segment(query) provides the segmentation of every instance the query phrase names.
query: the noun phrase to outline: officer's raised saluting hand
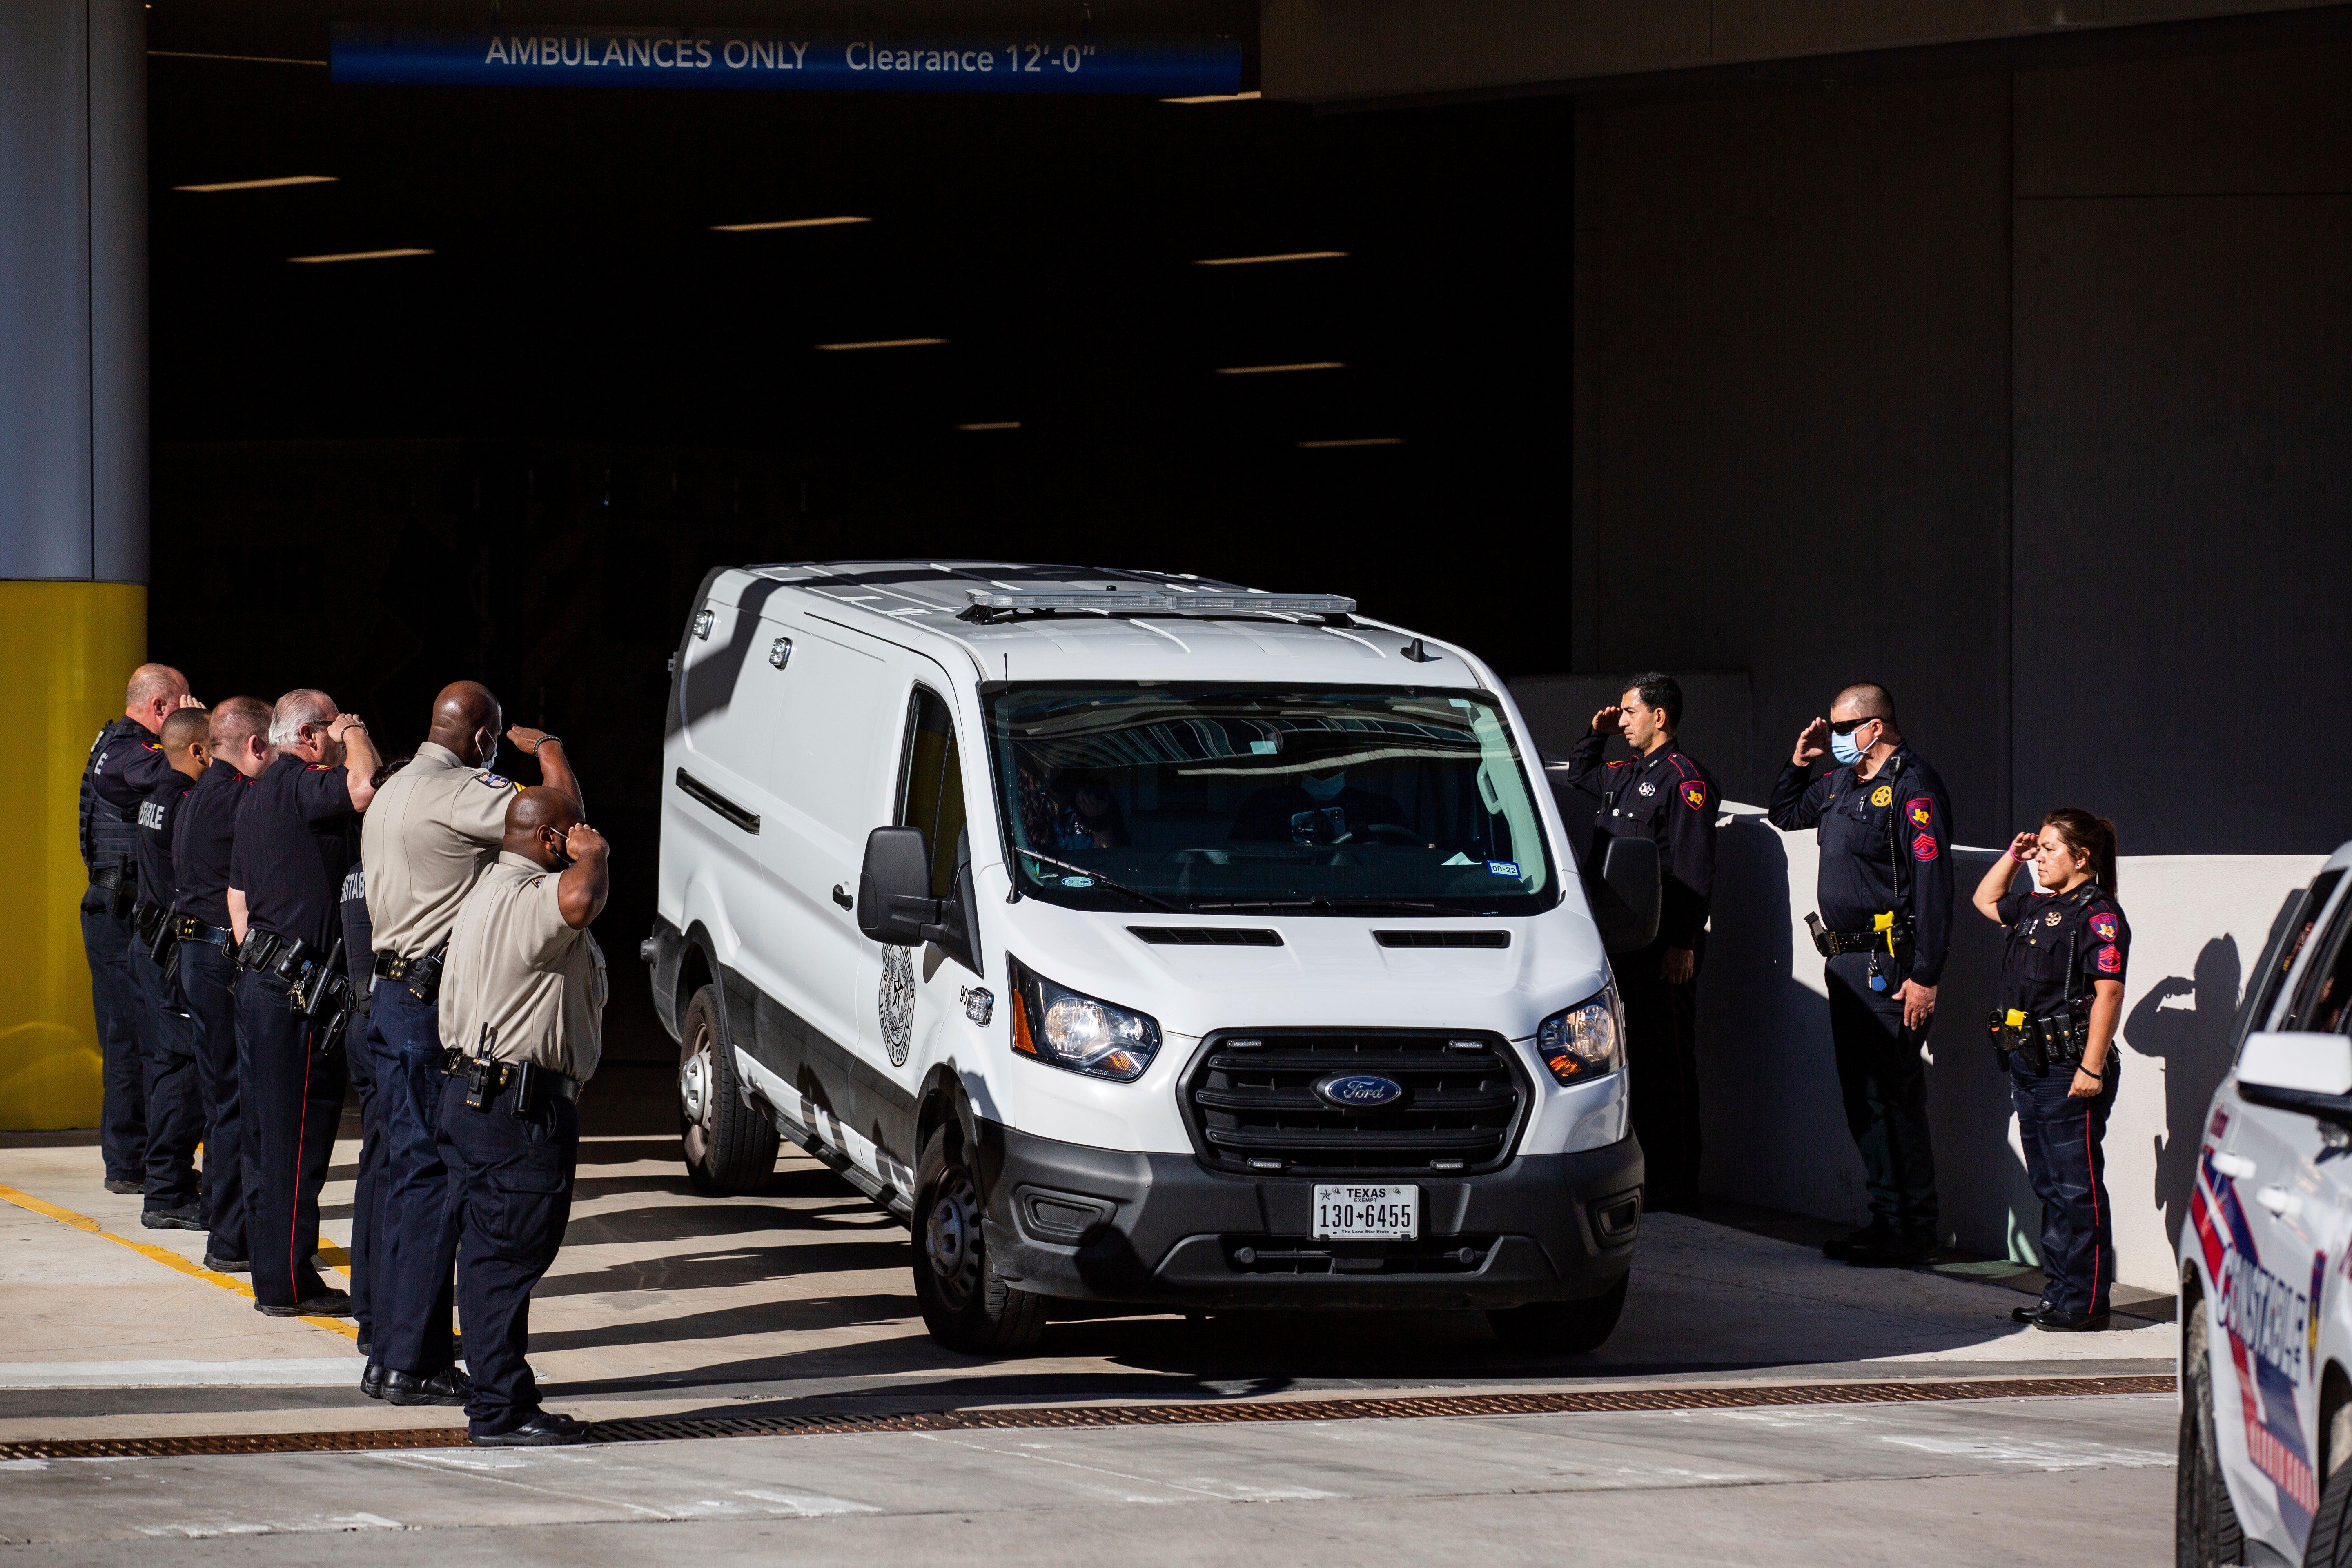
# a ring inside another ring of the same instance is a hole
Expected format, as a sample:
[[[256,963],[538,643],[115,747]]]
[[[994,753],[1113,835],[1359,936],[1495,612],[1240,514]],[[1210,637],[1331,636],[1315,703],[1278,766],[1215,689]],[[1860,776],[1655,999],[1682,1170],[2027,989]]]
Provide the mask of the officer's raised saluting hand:
[[[1793,765],[1800,767],[1809,767],[1826,753],[1829,721],[1817,717],[1800,733],[1792,757]]]
[[[542,731],[518,725],[509,727],[505,736],[524,750],[536,755],[541,746],[551,742],[562,745],[560,739]]]
[[[183,693],[177,705],[183,709],[205,710],[207,706],[189,693]]]
[[[2015,836],[2007,852],[2008,858],[2020,862],[2026,862],[2036,854],[2040,846],[2039,833],[2029,831],[2020,833]]]
[[[1614,704],[1597,710],[1591,721],[1591,732],[1596,735],[1605,735],[1619,732],[1621,726],[1622,709]]]

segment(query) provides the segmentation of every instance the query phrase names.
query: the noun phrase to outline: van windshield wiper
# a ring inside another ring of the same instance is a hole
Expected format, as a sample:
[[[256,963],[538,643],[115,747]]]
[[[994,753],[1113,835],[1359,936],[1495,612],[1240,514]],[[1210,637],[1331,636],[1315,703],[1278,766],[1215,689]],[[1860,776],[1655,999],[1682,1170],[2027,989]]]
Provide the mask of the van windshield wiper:
[[[1431,902],[1352,896],[1318,896],[1310,899],[1240,900],[1215,902],[1196,902],[1193,910],[1309,910],[1323,909],[1353,912],[1396,912],[1418,914],[1447,915],[1471,912],[1448,909]]]
[[[1016,855],[1064,871],[1089,879],[1094,882],[1172,913],[1187,913],[1186,910],[1166,900],[1104,876],[1096,869],[1054,858],[1025,848],[1015,850]]]

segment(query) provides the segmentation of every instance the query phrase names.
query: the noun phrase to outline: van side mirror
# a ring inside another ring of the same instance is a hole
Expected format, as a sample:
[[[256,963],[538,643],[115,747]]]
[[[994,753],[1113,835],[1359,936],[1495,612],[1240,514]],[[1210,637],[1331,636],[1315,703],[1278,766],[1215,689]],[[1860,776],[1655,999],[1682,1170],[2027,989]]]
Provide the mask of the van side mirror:
[[[2352,1037],[2330,1033],[2284,1032],[2254,1034],[2245,1040],[2237,1067],[2238,1094],[2247,1102],[2312,1116],[2337,1126],[2352,1127]]]
[[[913,826],[876,827],[869,835],[860,875],[856,908],[859,929],[866,938],[884,944],[913,946],[929,942],[977,970],[966,935],[968,926],[961,902],[958,898],[938,899],[930,896],[930,857],[924,832]]]
[[[1657,937],[1661,900],[1661,871],[1656,845],[1646,837],[1609,837],[1596,875],[1587,882],[1594,920],[1608,952],[1631,952],[1646,946]]]

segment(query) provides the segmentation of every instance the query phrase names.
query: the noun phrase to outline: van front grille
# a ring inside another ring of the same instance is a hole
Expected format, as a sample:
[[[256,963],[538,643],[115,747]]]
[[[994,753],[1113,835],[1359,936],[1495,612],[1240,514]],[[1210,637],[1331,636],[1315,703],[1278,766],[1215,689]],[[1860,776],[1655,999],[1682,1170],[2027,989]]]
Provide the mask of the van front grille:
[[[1507,1040],[1492,1033],[1414,1030],[1292,1029],[1223,1030],[1210,1036],[1182,1086],[1182,1109],[1199,1157],[1213,1169],[1238,1173],[1452,1175],[1493,1170],[1510,1157],[1531,1100],[1530,1083]],[[1402,1092],[1380,1103],[1333,1103],[1316,1086],[1358,1077],[1384,1079]]]

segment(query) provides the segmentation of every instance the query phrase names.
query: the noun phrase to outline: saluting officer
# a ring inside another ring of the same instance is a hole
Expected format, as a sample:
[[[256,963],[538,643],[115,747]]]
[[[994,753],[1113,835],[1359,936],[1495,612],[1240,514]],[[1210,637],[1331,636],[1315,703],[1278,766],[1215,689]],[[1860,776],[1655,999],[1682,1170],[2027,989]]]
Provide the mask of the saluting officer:
[[[1908,1266],[1926,1261],[1935,1247],[1937,1211],[1922,1054],[1949,943],[1952,892],[1949,800],[1939,777],[1903,742],[1891,694],[1876,683],[1856,683],[1838,693],[1829,717],[1809,723],[1773,786],[1769,819],[1783,832],[1819,826],[1818,916],[1811,918],[1825,972],[1834,1051],[1846,1119],[1864,1163],[1872,1215],[1868,1224],[1824,1248],[1826,1255],[1863,1267]],[[1838,766],[1819,778],[1809,771],[1827,747]]]
[[[2050,811],[2035,833],[2020,833],[1982,879],[1971,900],[1980,913],[2006,928],[2000,1005],[1990,1024],[2010,1081],[2030,1177],[2042,1205],[2042,1252],[2045,1288],[2036,1306],[2012,1310],[2015,1320],[2057,1332],[2107,1329],[2115,1269],[2112,1209],[2104,1184],[2104,1135],[2118,1086],[2120,1059],[2113,1046],[2122,1006],[2131,931],[2116,897],[2117,846],[2113,824],[2076,807]],[[2020,863],[2032,865],[2035,886],[2011,891]]]
[[[237,1064],[238,1044],[235,995],[236,939],[227,900],[237,809],[252,783],[276,757],[268,741],[272,708],[255,697],[240,695],[223,700],[210,714],[208,765],[181,805],[173,836],[173,861],[177,889],[173,926],[180,945],[179,994],[190,1012],[204,1110],[203,1221],[208,1235],[204,1266],[217,1272],[240,1273],[249,1269],[246,1197],[252,1185]]]
[[[373,928],[367,906],[364,866],[353,865],[344,878],[339,905],[345,971],[351,985],[351,1015],[344,1036],[347,1070],[358,1101],[362,1132],[350,1232],[351,1289],[360,1352],[370,1360],[361,1387],[373,1397],[382,1396],[381,1363],[373,1360],[376,1310],[382,1279],[383,1193],[386,1147],[372,992],[374,981]],[[383,799],[383,786],[410,759],[401,758],[381,764],[374,776],[377,804]]]
[[[318,1241],[318,1204],[346,1087],[346,1068],[341,1052],[320,1053],[312,1021],[295,1010],[293,991],[309,994],[326,983],[336,944],[341,884],[357,856],[356,814],[373,798],[377,755],[361,720],[337,710],[326,693],[303,688],[282,696],[273,712],[269,740],[278,753],[239,802],[227,901],[240,946],[236,999],[240,1086],[249,1149],[248,1237],[257,1310],[272,1316],[351,1316],[350,1296],[327,1286],[312,1262]]]
[[[100,1131],[107,1191],[131,1194],[144,1190],[143,1030],[127,955],[132,940],[130,917],[136,899],[135,840],[137,809],[142,798],[171,773],[157,737],[168,714],[183,707],[198,707],[181,671],[152,662],[136,668],[127,684],[124,714],[101,729],[92,744],[79,784],[79,845],[89,879],[79,912],[101,1050],[103,1092]]]
[[[369,1037],[385,1149],[370,1366],[362,1373],[362,1389],[399,1405],[464,1405],[471,1394],[466,1374],[455,1367],[450,1323],[458,1230],[437,1126],[445,1081],[437,997],[447,943],[461,904],[499,853],[509,807],[521,787],[494,771],[503,716],[493,694],[475,681],[457,681],[436,699],[427,739],[369,808],[361,835],[376,977]],[[537,759],[544,782],[579,801],[579,790],[558,738],[519,727],[505,732]]]
[[[1645,1209],[1688,1212],[1699,1200],[1701,1128],[1695,1026],[1696,979],[1704,951],[1716,855],[1717,791],[1711,774],[1675,741],[1684,702],[1680,683],[1660,672],[1634,676],[1615,705],[1599,710],[1571,752],[1570,784],[1600,799],[1588,863],[1596,866],[1610,837],[1646,837],[1658,847],[1663,895],[1657,935],[1651,945],[1612,960],[1626,1015],[1628,1062],[1633,1070],[1633,1121],[1646,1162]],[[1609,735],[1621,733],[1636,754],[1630,760],[1601,762]]]
[[[466,899],[452,932],[440,1017],[442,1040],[465,1060],[446,1081],[439,1123],[443,1152],[455,1172],[462,1227],[457,1286],[474,1391],[467,1407],[471,1441],[482,1446],[537,1446],[579,1441],[583,1424],[540,1407],[538,1387],[525,1358],[530,1294],[559,1251],[572,1200],[579,1133],[576,1098],[601,1057],[601,1012],[609,993],[604,960],[589,930],[609,892],[608,847],[602,835],[583,822],[572,796],[542,785],[521,792],[508,808],[502,852]]]
[[[148,1229],[204,1229],[194,1156],[204,1131],[203,1100],[194,1038],[194,1019],[178,993],[172,911],[177,897],[173,844],[181,805],[208,763],[209,717],[202,709],[181,709],[166,718],[159,737],[170,770],[138,806],[136,852],[140,897],[132,915],[134,936],[128,957],[141,1011],[145,1053],[143,1082],[147,1140],[142,1225]]]

